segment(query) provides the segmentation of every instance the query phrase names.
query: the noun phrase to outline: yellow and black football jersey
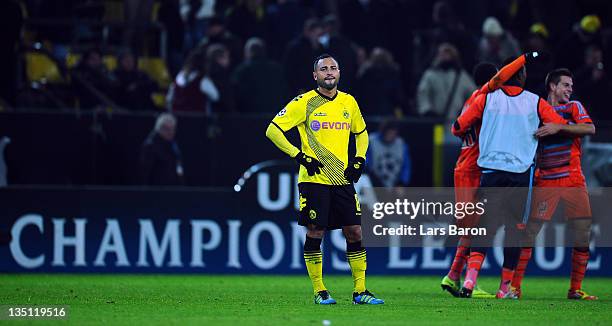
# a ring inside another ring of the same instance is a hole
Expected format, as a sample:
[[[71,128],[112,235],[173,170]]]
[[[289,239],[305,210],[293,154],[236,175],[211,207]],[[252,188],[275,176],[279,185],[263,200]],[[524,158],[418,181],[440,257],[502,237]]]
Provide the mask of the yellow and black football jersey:
[[[331,185],[345,185],[350,183],[344,178],[344,171],[348,163],[348,146],[351,133],[360,134],[366,130],[366,125],[356,101],[353,96],[338,90],[333,99],[313,90],[296,97],[279,112],[271,122],[285,133],[297,125],[300,137],[302,152],[319,160],[324,166],[321,173],[310,177],[305,168],[300,165],[298,183],[308,182]]]

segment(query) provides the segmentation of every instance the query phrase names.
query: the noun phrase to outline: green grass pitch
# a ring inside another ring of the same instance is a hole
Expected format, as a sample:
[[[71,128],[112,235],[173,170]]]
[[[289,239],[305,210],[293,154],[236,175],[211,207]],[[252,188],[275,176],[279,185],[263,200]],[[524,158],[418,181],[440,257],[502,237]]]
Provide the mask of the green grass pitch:
[[[516,301],[488,299],[457,299],[440,290],[438,277],[419,277],[415,276],[395,277],[371,276],[367,280],[368,288],[387,301],[384,306],[356,306],[351,304],[352,281],[350,276],[327,276],[324,281],[338,302],[336,306],[315,306],[312,302],[311,286],[307,276],[229,276],[187,275],[12,275],[0,276],[0,304],[58,304],[70,306],[70,318],[66,321],[37,321],[36,323],[127,325],[254,325],[322,325],[325,319],[333,325],[479,324],[520,324],[524,325],[557,324],[612,325],[612,278],[587,278],[584,288],[601,297],[598,302],[578,302],[565,299],[569,278],[526,278],[523,299]],[[489,277],[480,279],[481,286],[490,292],[497,288],[498,278]]]

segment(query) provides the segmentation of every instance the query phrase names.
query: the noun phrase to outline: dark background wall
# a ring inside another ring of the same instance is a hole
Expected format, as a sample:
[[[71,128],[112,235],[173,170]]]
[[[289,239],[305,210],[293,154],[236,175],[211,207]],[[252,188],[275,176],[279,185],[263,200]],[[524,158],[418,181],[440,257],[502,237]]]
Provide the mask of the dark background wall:
[[[79,114],[71,113],[20,113],[2,112],[0,116],[0,136],[9,136],[12,142],[5,148],[9,184],[103,185],[138,185],[140,149],[144,140],[153,127],[155,119],[153,114],[114,114],[87,112]],[[272,117],[265,115],[242,116],[228,115],[214,118],[190,115],[178,115],[177,140],[184,158],[186,182],[188,186],[233,186],[242,173],[252,165],[263,161],[275,159],[290,159],[274,147],[265,136],[265,131]],[[402,135],[410,146],[414,170],[412,186],[431,186],[433,145],[432,141],[433,121],[415,119],[402,122]],[[370,132],[376,131],[379,121],[375,118],[367,123]],[[299,144],[297,131],[293,130],[289,134],[294,144]]]

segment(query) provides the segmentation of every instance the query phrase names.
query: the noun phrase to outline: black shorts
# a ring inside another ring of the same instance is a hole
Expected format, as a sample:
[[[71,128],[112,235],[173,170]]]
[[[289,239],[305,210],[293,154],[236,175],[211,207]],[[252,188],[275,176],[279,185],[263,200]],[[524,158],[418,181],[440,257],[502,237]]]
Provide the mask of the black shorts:
[[[533,169],[530,169],[522,173],[514,173],[502,171],[490,171],[482,173],[478,197],[481,201],[485,202],[485,213],[480,217],[479,226],[487,228],[487,237],[474,238],[472,242],[472,247],[487,247],[491,245],[494,236],[499,227],[503,225],[505,233],[504,242],[504,247],[516,247],[520,246],[521,234],[524,228],[524,223],[528,217],[530,212],[531,189]]]
[[[487,210],[496,215],[501,215],[506,214],[514,218],[517,223],[521,223],[525,215],[530,213],[529,204],[529,192],[532,182],[532,171],[528,170],[524,173],[514,173],[502,171],[495,171],[481,174],[480,191],[480,198],[488,198]]]
[[[300,212],[298,222],[299,225],[305,226],[312,224],[331,230],[350,225],[361,225],[361,211],[358,197],[352,184],[339,186],[335,185],[328,185],[312,183],[298,183],[300,202]]]

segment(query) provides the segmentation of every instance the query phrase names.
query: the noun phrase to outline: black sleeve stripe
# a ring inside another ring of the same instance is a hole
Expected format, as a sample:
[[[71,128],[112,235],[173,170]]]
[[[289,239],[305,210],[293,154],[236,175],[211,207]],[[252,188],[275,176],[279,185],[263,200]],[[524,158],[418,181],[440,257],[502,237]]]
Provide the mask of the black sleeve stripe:
[[[455,131],[459,131],[461,129],[460,124],[458,120],[456,120],[453,125],[453,127]]]
[[[363,130],[357,133],[353,133],[356,135],[362,134],[362,133],[366,131],[367,128],[364,128]]]
[[[540,104],[540,103],[543,99],[540,97],[539,96],[536,106],[536,112],[538,116],[538,118],[540,121],[539,125],[541,125],[543,124],[543,120],[539,110]]]
[[[490,93],[489,93],[485,94],[485,95],[483,107],[483,115],[484,113],[484,109],[485,109],[487,105],[487,101]]]
[[[488,94],[484,94],[485,98],[484,96],[483,112],[481,117],[480,118],[482,121],[484,117],[484,110],[486,109],[487,105],[487,100],[490,93],[486,93]],[[454,130],[459,131],[461,128],[461,126],[457,118],[453,124],[453,126]],[[462,113],[458,114],[461,115],[461,114]]]
[[[285,131],[279,126],[274,122],[272,120],[271,124],[272,124],[278,128],[281,132],[285,133]]]

